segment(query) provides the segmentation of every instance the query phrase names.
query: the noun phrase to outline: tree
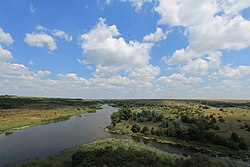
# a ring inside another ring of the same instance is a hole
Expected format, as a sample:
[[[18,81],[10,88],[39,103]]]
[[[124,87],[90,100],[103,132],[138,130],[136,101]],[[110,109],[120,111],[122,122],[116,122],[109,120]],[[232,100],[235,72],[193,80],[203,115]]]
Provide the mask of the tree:
[[[135,133],[140,132],[141,127],[137,124],[134,124],[131,129],[131,131]]]
[[[120,121],[119,117],[119,113],[117,112],[113,112],[115,113],[112,113],[111,117],[111,121],[114,127],[116,124],[117,123]]]

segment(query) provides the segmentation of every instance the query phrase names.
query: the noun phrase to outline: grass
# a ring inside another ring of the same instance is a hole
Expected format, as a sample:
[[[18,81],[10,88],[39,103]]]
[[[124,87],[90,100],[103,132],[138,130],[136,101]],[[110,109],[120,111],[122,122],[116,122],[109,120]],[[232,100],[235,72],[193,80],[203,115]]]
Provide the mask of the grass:
[[[73,99],[51,98],[46,98],[24,97],[19,97],[5,96],[0,98],[0,133],[4,133],[29,127],[41,124],[46,124],[52,122],[60,121],[68,119],[73,116],[82,114],[90,112],[95,112],[99,108],[101,104],[97,101],[91,100]]]

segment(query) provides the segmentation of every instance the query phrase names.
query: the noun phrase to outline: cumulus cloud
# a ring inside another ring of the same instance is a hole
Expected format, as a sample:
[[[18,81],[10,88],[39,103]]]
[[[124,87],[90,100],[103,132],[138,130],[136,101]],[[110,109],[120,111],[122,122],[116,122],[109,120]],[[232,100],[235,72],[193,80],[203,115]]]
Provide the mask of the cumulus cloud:
[[[0,26],[0,43],[2,43],[8,45],[12,44],[14,41],[12,37],[9,33],[4,32],[4,31]]]
[[[113,65],[114,66],[141,66],[139,67],[148,66],[150,57],[149,52],[153,45],[152,43],[142,43],[135,41],[129,41],[128,43],[121,37],[116,25],[109,26],[105,24],[105,19],[100,18],[98,24],[89,32],[80,36],[83,41],[81,45],[85,55],[87,55],[86,62],[103,66],[109,66]]]
[[[38,31],[30,33],[26,33],[24,40],[28,45],[37,47],[41,47],[43,48],[47,46],[50,51],[56,50],[57,49],[57,45],[56,40],[58,38],[63,39],[69,42],[74,38],[62,30],[56,29],[52,30],[41,25],[38,25],[37,24],[36,29]]]
[[[247,66],[241,65],[236,68],[234,68],[229,65],[228,65],[223,68],[224,69],[219,70],[219,74],[221,77],[230,78],[237,78],[246,76],[250,76],[250,66]]]
[[[220,55],[221,57],[221,53],[215,53],[212,55],[208,56],[205,58],[198,58],[194,60],[190,60],[187,64],[183,65],[180,69],[180,71],[184,73],[188,73],[196,75],[202,76],[207,74],[209,70],[217,68],[219,68],[221,62]]]
[[[53,37],[47,34],[43,33],[26,33],[26,35],[24,39],[24,40],[28,45],[38,47],[42,47],[42,48],[46,46],[50,49],[49,50],[53,51],[53,50],[57,49],[57,46],[55,41]]]
[[[182,26],[186,28],[189,43],[187,47],[179,50],[175,51],[169,60],[170,64],[182,63],[189,60],[196,58],[201,57],[212,52],[223,50],[239,50],[250,46],[250,38],[246,35],[250,33],[250,22],[241,16],[240,11],[248,7],[249,7],[249,3],[245,1],[244,2],[240,2],[233,0],[226,1],[222,0],[218,1],[214,0],[203,1],[193,0],[160,0],[158,5],[154,10],[159,13],[160,17],[159,24],[166,24],[172,26]]]
[[[71,36],[65,32],[61,30],[55,29],[53,31],[53,35],[57,37],[61,37],[59,38],[64,39],[69,42],[72,41],[72,36]]]
[[[188,86],[196,84],[202,82],[202,78],[196,77],[188,77],[184,75],[186,74],[182,73],[182,74],[173,73],[172,75],[168,76],[163,76],[158,79],[158,80],[164,84],[167,84],[165,85],[173,87],[178,86]]]
[[[1,45],[0,43],[0,62],[3,61],[5,61],[9,59],[13,58],[12,55],[12,53],[8,50],[4,49]]]
[[[155,32],[147,35],[145,36],[144,36],[143,40],[146,41],[154,42],[158,42],[167,38],[167,32],[164,32],[161,28],[157,28]]]
[[[149,63],[150,57],[150,50],[154,44],[150,42],[139,42],[134,40],[126,42],[124,38],[120,34],[116,25],[107,25],[104,18],[100,18],[96,26],[92,28],[89,32],[81,35],[81,39],[82,41],[81,46],[85,55],[86,55],[86,59],[80,62],[87,64],[91,64],[95,65],[95,70],[93,73],[94,79],[93,77],[92,82],[97,80],[102,82],[102,85],[111,80],[106,79],[108,78],[115,78],[116,84],[118,80],[124,81],[128,84],[134,83],[136,86],[141,87],[146,86],[144,87],[152,86],[152,81],[157,77],[160,72],[160,68],[152,65]],[[124,76],[118,75],[122,73]],[[129,87],[130,85],[126,85]]]

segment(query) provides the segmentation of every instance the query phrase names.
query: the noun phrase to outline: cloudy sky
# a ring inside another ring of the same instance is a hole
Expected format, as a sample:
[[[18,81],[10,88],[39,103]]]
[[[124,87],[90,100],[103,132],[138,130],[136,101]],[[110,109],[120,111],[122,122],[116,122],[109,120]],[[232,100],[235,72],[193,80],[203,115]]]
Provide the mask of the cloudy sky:
[[[250,0],[105,0],[1,0],[0,5],[0,94],[9,94],[27,96],[70,97],[95,98],[246,98],[250,99]]]

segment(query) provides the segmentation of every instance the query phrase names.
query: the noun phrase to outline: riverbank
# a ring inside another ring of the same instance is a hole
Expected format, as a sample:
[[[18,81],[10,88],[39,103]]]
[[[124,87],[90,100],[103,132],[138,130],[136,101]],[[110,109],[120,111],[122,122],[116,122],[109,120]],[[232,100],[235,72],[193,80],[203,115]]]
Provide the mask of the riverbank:
[[[191,166],[194,164],[201,166],[205,165],[208,166],[215,166],[222,167],[226,166],[225,163],[219,162],[214,162],[210,161],[203,155],[199,154],[195,155],[195,158],[186,158],[182,156],[168,153],[155,149],[149,146],[139,144],[133,141],[129,140],[122,140],[110,138],[108,139],[101,139],[93,142],[89,144],[79,146],[63,153],[58,155],[55,155],[45,159],[40,159],[23,162],[19,164],[11,165],[14,167],[24,167],[35,166],[39,167],[44,166],[59,166],[63,167],[65,166],[69,167],[74,166],[130,166],[153,166],[157,167],[164,166],[179,166],[177,167]]]
[[[237,154],[232,153],[232,150],[230,150],[224,147],[219,148],[214,146],[214,145],[198,143],[199,142],[186,142],[182,140],[179,140],[175,138],[165,137],[161,137],[153,135],[147,135],[140,133],[134,133],[127,130],[124,131],[123,129],[111,126],[109,126],[105,128],[105,131],[115,134],[131,136],[132,137],[143,138],[141,139],[151,140],[157,142],[161,144],[166,144],[179,148],[185,148],[189,150],[193,150],[195,152],[199,152],[208,155],[212,157],[228,157],[232,158],[236,160],[242,159],[244,161],[250,161],[249,157],[244,156],[240,156]]]
[[[55,122],[62,121],[69,119],[70,117],[79,115],[91,112],[95,112],[96,110],[100,108],[101,104],[100,102],[92,100],[73,99],[51,98],[20,97],[8,96],[6,97],[0,97],[0,134],[6,133],[6,135],[10,134],[14,131],[24,129],[29,127],[34,126]]]

